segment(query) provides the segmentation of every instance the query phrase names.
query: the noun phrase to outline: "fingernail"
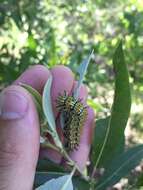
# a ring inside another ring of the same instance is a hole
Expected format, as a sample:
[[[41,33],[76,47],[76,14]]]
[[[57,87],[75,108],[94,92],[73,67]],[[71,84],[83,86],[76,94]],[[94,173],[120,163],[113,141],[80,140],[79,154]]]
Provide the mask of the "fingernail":
[[[1,93],[0,96],[0,118],[5,119],[19,119],[23,117],[26,113],[28,109],[28,100],[19,92],[12,90],[14,91],[10,90],[8,90],[6,91]]]

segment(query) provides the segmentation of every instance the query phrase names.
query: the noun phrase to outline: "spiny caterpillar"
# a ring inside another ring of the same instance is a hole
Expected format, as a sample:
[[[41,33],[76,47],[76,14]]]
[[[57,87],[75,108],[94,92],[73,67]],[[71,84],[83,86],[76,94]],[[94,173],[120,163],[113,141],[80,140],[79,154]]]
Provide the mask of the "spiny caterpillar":
[[[65,141],[66,141],[65,146],[66,149],[69,150],[77,149],[80,141],[80,134],[83,126],[86,120],[87,116],[87,110],[85,106],[82,103],[80,99],[76,100],[73,96],[68,96],[65,91],[63,95],[59,94],[59,95],[56,101],[58,111],[63,114],[64,120],[63,135],[64,133]]]

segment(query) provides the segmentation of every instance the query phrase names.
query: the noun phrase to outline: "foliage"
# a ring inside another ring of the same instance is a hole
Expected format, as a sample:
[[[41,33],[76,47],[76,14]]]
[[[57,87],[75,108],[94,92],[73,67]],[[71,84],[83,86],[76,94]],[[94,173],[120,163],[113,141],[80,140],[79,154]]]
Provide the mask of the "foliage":
[[[106,127],[104,134],[100,131],[96,136],[96,130],[95,128],[94,143],[94,147],[93,154],[94,154],[93,159],[94,163],[96,163],[96,168],[99,164],[105,167],[106,168],[111,161],[112,163],[112,161],[116,155],[124,151],[124,131],[126,126],[130,111],[131,103],[131,98],[129,81],[128,77],[128,71],[125,63],[124,56],[122,48],[122,44],[120,43],[116,50],[114,55],[113,62],[115,74],[115,91],[114,100],[111,111],[111,116],[106,119],[103,124],[104,128]],[[99,139],[103,141],[97,141],[99,133],[100,135],[102,134],[103,135],[102,139]],[[98,147],[100,143],[101,145],[98,150],[96,146]],[[100,130],[100,126],[99,128],[97,124],[97,130]],[[94,152],[95,149],[96,152]],[[99,161],[100,158],[100,163]]]

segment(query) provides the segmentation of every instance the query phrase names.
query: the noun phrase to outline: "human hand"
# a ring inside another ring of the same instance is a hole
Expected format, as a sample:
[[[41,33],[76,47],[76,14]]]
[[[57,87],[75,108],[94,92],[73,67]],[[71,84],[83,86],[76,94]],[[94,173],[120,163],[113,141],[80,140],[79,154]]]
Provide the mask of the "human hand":
[[[37,90],[42,94],[43,88],[51,73],[53,77],[53,81],[51,91],[51,95],[55,117],[57,116],[56,104],[55,100],[59,94],[59,91],[61,94],[64,90],[68,93],[71,93],[76,83],[74,80],[74,76],[69,68],[62,66],[57,66],[49,71],[45,66],[38,65],[31,68],[26,71],[10,86],[4,89],[0,95],[0,190],[31,190],[33,186],[34,177],[37,163],[39,155],[40,141],[40,127],[38,115],[35,105],[31,96],[25,89],[18,85],[21,82],[30,85]],[[78,150],[73,151],[70,155],[73,160],[76,161],[80,168],[83,169],[87,162],[90,149],[91,140],[94,123],[94,115],[93,111],[89,106],[88,111],[88,117],[83,130],[81,137],[80,144]],[[61,162],[62,156],[51,150],[41,151],[41,153],[50,158],[50,159],[59,163]],[[85,86],[83,85],[80,90],[80,99],[81,97],[85,103],[87,96],[87,91]]]

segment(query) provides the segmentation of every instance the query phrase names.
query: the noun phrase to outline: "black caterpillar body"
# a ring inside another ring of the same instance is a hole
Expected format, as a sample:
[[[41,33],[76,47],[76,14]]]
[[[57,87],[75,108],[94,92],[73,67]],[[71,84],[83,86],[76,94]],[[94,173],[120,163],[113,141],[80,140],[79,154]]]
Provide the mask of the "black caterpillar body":
[[[64,118],[64,126],[63,130],[64,136],[66,141],[65,146],[66,149],[69,150],[77,149],[80,141],[80,134],[83,126],[86,120],[87,116],[87,111],[86,107],[82,104],[81,100],[77,100],[72,96],[67,96],[65,91],[64,95],[59,95],[56,101],[59,112],[63,114]]]

